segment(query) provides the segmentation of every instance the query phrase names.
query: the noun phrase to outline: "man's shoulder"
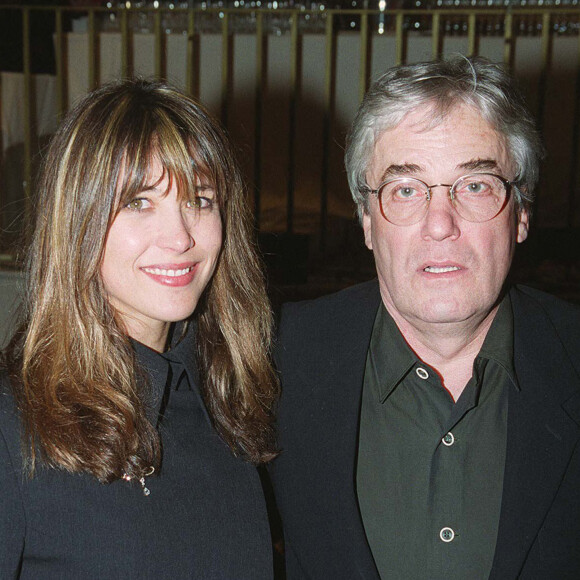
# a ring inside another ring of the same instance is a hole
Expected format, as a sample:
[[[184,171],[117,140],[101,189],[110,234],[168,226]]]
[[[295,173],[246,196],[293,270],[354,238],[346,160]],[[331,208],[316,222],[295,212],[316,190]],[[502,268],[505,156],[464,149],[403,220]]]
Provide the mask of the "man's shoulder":
[[[519,316],[529,316],[534,311],[539,314],[546,317],[554,328],[560,333],[569,333],[580,341],[580,305],[572,303],[540,290],[526,286],[518,285],[511,289],[510,295],[516,321]]]
[[[348,317],[351,312],[359,312],[377,308],[380,301],[378,281],[376,279],[355,285],[315,299],[296,302],[285,303],[282,308],[281,319],[282,328],[287,324],[319,324],[322,319],[334,320],[338,317]]]
[[[579,376],[580,374],[580,306],[566,301],[541,291],[523,286],[517,286],[511,290],[510,295],[514,317],[514,336],[517,350],[528,353],[529,356],[542,358],[555,356],[559,353],[565,353],[565,359],[569,362]]]
[[[378,282],[375,280],[363,283],[317,299],[285,304],[282,309],[278,335],[278,353],[290,352],[297,356],[318,358],[321,352],[342,352],[352,349],[353,343],[364,343],[369,338],[380,301]]]

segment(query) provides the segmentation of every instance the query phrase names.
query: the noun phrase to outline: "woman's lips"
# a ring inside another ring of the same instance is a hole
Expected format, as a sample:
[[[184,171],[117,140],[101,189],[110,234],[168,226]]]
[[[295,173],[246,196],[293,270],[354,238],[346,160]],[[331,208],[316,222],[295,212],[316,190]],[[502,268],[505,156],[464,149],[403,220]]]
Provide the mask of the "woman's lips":
[[[192,282],[194,278],[198,263],[189,263],[191,264],[158,265],[143,267],[140,269],[156,282],[166,286],[179,287],[185,286]]]

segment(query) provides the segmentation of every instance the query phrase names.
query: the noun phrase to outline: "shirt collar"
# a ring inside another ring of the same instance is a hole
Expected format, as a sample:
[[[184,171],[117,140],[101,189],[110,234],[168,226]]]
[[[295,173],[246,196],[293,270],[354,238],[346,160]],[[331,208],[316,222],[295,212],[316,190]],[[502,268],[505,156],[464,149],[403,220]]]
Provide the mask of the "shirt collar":
[[[477,358],[492,360],[502,367],[517,390],[521,390],[515,370],[514,359],[514,330],[513,311],[510,298],[507,293],[500,303],[499,307],[492,323],[485,338]]]
[[[192,386],[199,385],[199,376],[196,358],[196,343],[197,325],[193,322],[189,322],[186,328],[183,324],[178,325],[174,325],[174,331],[170,343],[171,345],[169,350],[161,354],[162,357],[169,361],[183,364],[188,376],[189,381]]]
[[[185,335],[181,336],[183,328],[174,327],[171,342],[171,348],[162,354],[131,338],[131,340],[136,356],[138,366],[146,371],[149,379],[149,396],[146,400],[148,418],[153,425],[157,424],[162,406],[169,374],[171,362],[182,364],[192,390],[196,391],[206,418],[211,423],[199,391],[199,377],[195,353],[195,344],[196,328],[194,323],[190,323],[186,329]]]
[[[374,384],[378,385],[378,393],[381,403],[385,401],[399,383],[419,360],[404,338],[393,319],[381,301],[375,320],[369,348],[367,369],[374,375]]]
[[[426,365],[414,352],[408,344],[391,316],[381,301],[375,320],[370,343],[367,368],[375,375],[375,383],[378,387],[379,401],[384,402],[410,370],[417,364]],[[509,296],[507,294],[502,300],[482,346],[476,360],[484,359],[493,360],[504,369],[515,388],[520,390],[514,364],[514,347],[513,313]]]

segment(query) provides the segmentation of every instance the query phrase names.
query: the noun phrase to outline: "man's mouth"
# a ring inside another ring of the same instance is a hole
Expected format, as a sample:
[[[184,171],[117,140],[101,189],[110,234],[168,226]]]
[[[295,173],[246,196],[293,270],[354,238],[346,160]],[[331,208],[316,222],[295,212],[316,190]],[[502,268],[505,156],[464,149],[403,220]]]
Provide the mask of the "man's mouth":
[[[460,270],[461,268],[457,266],[447,266],[441,267],[429,266],[423,269],[426,272],[439,274],[437,273],[443,273]]]

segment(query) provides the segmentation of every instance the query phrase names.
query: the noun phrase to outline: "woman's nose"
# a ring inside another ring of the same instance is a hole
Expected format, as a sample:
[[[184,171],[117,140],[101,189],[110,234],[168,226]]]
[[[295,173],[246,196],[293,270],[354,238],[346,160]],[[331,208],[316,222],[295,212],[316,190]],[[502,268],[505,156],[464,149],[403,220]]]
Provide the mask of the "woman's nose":
[[[170,215],[166,215],[161,217],[159,241],[159,245],[176,253],[183,253],[195,246],[195,241],[193,235],[193,225],[190,220],[187,220],[180,208],[178,211],[172,211]]]

